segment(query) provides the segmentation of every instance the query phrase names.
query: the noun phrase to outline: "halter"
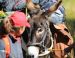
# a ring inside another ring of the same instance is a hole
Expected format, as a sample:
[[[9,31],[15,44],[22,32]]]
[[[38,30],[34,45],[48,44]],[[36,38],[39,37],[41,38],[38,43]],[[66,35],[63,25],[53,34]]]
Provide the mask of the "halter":
[[[47,35],[47,36],[48,32],[51,32],[49,31],[50,29],[49,26],[48,26],[46,24],[44,25],[45,30],[42,36],[41,36],[42,41],[39,42],[39,43],[33,43],[29,45],[39,45],[43,47],[45,47],[44,43]],[[47,23],[47,20],[46,23]],[[51,34],[51,33],[50,34]]]

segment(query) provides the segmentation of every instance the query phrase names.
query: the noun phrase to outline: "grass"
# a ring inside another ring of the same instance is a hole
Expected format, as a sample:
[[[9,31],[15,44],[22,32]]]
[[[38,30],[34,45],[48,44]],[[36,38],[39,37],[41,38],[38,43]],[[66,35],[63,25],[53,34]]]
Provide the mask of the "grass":
[[[75,0],[63,0],[63,4],[61,4],[65,7],[65,11],[66,17],[65,15],[66,19],[66,24],[70,32],[73,37],[75,43]],[[75,56],[75,48],[74,50],[74,56]],[[73,57],[73,58],[74,58],[74,57]]]
[[[66,17],[71,19],[75,19],[75,0],[63,0],[63,4],[65,8],[66,13]]]
[[[75,23],[74,25],[75,21],[75,0],[63,0],[62,6],[63,5],[65,9],[65,11],[66,17],[65,15],[66,19],[66,22],[67,26],[71,33],[75,41],[75,29],[74,31],[75,27]]]

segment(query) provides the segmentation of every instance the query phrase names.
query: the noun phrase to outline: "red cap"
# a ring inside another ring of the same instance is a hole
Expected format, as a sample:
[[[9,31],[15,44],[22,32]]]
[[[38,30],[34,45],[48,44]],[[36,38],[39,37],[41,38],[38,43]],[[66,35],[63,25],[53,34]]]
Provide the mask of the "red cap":
[[[23,12],[16,11],[9,17],[12,21],[13,20],[15,26],[19,26],[17,27],[23,26],[30,27],[30,25],[27,21],[26,16]]]

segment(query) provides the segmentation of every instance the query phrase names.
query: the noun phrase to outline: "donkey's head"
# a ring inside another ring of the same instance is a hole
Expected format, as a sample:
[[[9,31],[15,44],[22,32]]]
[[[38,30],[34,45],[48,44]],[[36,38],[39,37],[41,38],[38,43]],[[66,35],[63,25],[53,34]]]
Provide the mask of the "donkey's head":
[[[46,13],[41,10],[40,9],[38,14],[33,14],[33,16],[32,16],[30,21],[31,27],[31,28],[30,32],[31,30],[30,35],[31,41],[33,45],[37,45],[38,44],[43,45],[49,48],[50,46],[50,30],[49,25],[50,23],[47,16],[46,17]]]
[[[39,10],[36,14],[32,14],[31,20],[30,20],[30,24],[31,24],[31,38],[33,43],[34,42],[35,44],[36,42],[38,43],[41,42],[43,40],[47,41],[47,44],[48,44],[48,41],[50,41],[50,38],[49,38],[50,37],[50,34],[48,29],[49,29],[49,24],[51,23],[49,22],[48,15],[50,16],[50,14],[52,14],[54,11],[57,10],[58,6],[61,4],[62,0],[58,0],[58,2],[51,6],[48,11],[44,12],[43,10]],[[29,10],[32,12],[33,11],[37,9],[36,7],[33,7],[33,9],[31,9],[28,7]],[[29,5],[29,3],[31,3],[34,5],[30,0],[28,0],[28,4],[27,4],[27,7]],[[47,41],[47,39],[46,40],[42,38],[48,38],[48,41]],[[47,35],[45,36],[45,34]],[[46,33],[47,33],[47,34]],[[48,46],[49,46],[49,45]]]

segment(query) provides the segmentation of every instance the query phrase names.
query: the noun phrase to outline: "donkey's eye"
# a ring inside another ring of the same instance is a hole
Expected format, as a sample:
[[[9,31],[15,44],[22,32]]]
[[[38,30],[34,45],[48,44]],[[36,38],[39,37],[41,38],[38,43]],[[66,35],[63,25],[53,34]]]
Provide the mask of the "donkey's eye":
[[[43,23],[39,23],[42,25],[43,25]]]
[[[40,32],[43,30],[40,28],[37,30]]]

